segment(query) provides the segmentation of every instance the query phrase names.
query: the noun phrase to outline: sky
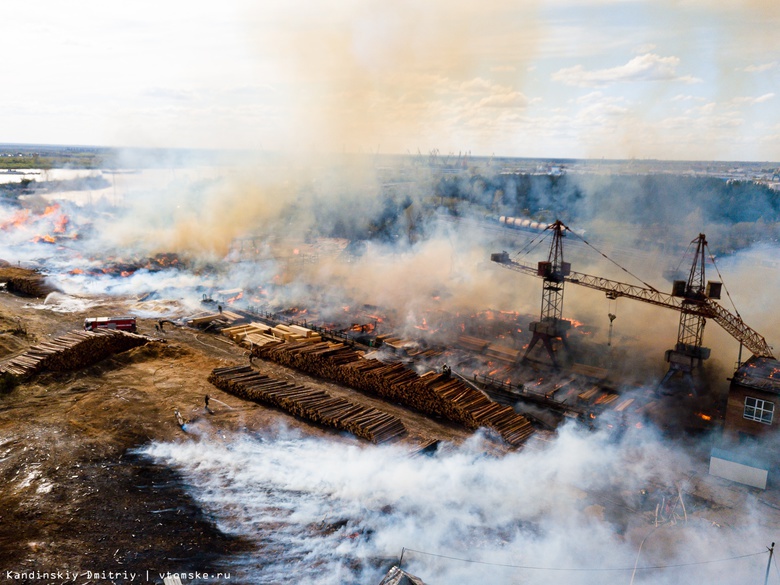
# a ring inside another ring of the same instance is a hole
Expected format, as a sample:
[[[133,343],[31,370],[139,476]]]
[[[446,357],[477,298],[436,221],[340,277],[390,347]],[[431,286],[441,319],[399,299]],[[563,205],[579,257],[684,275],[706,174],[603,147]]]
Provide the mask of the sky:
[[[411,0],[221,0],[139,0],[127,2],[37,0],[4,4],[0,27],[2,97],[0,142],[157,147],[232,148],[311,154],[335,152],[386,153],[469,153],[490,156],[779,161],[780,149],[780,3],[773,0]]]

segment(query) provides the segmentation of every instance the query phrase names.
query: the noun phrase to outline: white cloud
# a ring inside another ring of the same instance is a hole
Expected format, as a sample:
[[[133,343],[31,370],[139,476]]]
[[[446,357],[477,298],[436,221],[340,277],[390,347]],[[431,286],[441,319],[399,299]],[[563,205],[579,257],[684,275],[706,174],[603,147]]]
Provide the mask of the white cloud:
[[[775,97],[775,93],[769,93],[756,97],[737,97],[730,101],[735,104],[743,104],[752,105],[766,102],[771,100]]]
[[[641,45],[634,48],[633,52],[636,54],[642,55],[650,53],[656,49],[657,47],[655,44],[650,43]]]
[[[562,69],[552,74],[552,79],[570,85],[584,87],[602,87],[612,83],[627,82],[658,81],[682,81],[688,83],[700,81],[689,76],[679,76],[676,71],[680,61],[679,57],[662,57],[655,54],[650,53],[633,58],[624,65],[610,68],[588,71],[581,65]]]
[[[671,99],[672,102],[691,101],[706,102],[707,98],[699,96],[690,95],[682,94],[678,94]]]
[[[716,111],[717,105],[715,102],[708,102],[708,103],[698,106],[693,107],[685,112],[688,115],[706,116],[711,115]]]
[[[603,93],[599,91],[594,91],[579,97],[574,101],[578,104],[589,103],[595,100],[599,100],[603,98]]]
[[[506,88],[480,77],[476,77],[468,81],[459,84],[458,89],[463,92],[471,93],[475,93],[487,91],[502,90]]]
[[[491,95],[484,98],[478,102],[477,107],[494,107],[523,107],[529,104],[529,99],[520,92],[512,91],[510,92]]]
[[[176,101],[190,101],[195,98],[195,94],[191,91],[172,88],[156,87],[143,92],[143,96],[158,99]]]
[[[775,69],[778,65],[778,61],[774,61],[762,64],[745,66],[742,70],[746,72],[755,73],[760,73]]]

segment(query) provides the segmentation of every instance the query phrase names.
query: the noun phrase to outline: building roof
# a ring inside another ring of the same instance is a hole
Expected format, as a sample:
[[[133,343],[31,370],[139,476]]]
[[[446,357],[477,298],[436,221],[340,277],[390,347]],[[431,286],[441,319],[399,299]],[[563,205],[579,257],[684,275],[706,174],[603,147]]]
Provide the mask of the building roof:
[[[732,379],[732,384],[736,384],[747,387],[760,389],[769,392],[780,394],[780,361],[771,358],[759,357],[753,356],[741,365],[735,373]]]
[[[379,585],[426,585],[423,581],[416,577],[404,571],[398,567],[393,566],[388,572],[380,583]]]

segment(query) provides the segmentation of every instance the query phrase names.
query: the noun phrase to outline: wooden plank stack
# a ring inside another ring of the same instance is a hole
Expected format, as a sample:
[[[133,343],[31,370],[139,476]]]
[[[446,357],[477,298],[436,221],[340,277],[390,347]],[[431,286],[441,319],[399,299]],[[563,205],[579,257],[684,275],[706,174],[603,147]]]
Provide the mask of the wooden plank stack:
[[[376,338],[378,345],[383,345],[387,346],[395,351],[403,353],[410,347],[415,345],[414,341],[407,339],[400,338],[385,334],[386,335],[378,335]]]
[[[456,345],[467,350],[483,354],[492,359],[497,359],[509,363],[516,363],[521,357],[521,351],[480,338],[466,335],[460,335],[457,339]]]
[[[457,340],[457,345],[464,349],[481,353],[490,345],[489,341],[476,337],[464,335],[460,335]]]
[[[483,426],[496,430],[506,442],[513,446],[520,446],[533,432],[533,428],[526,418],[514,412],[512,408],[492,402],[487,396],[462,381],[447,374],[430,372],[422,376],[398,363],[387,364],[374,359],[365,359],[359,353],[340,343],[302,343],[298,342],[253,348],[253,356],[264,358],[318,377],[334,381],[366,393],[378,396],[386,400],[401,404],[429,415],[441,417],[473,430]]]
[[[489,357],[510,363],[514,363],[518,362],[521,356],[521,352],[512,348],[495,343],[491,343],[485,350],[485,355]]]
[[[254,346],[263,346],[271,343],[275,344],[283,341],[317,343],[322,341],[321,336],[312,330],[300,326],[279,324],[273,327],[262,323],[253,322],[248,324],[235,326],[222,329],[221,333],[229,337],[238,344],[250,348]]]
[[[356,404],[339,397],[335,397],[324,391],[314,389],[269,377],[254,370],[248,365],[215,369],[209,377],[209,382],[224,391],[244,399],[272,405],[298,417],[318,424],[342,430],[375,443],[382,443],[396,439],[406,434],[406,430],[402,422],[396,417],[377,409]]]
[[[20,355],[0,362],[0,374],[9,374],[18,379],[24,379],[44,371],[69,371],[88,366],[114,354],[148,343],[152,339],[145,336],[116,330],[100,329],[93,331],[74,330],[65,335],[37,345]]]
[[[223,325],[229,325],[245,318],[241,315],[224,309],[223,311],[215,313],[201,314],[193,317],[187,320],[187,324],[193,327],[201,328],[212,324]]]

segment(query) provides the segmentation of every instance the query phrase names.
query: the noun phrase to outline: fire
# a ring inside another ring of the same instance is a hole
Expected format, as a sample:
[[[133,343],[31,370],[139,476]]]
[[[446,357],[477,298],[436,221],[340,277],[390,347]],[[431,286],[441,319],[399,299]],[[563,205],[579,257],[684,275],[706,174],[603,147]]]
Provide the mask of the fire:
[[[348,331],[351,331],[365,333],[370,333],[374,331],[376,327],[376,323],[372,323],[360,324],[354,323],[356,324],[352,324]]]
[[[69,222],[69,218],[63,214],[54,222],[54,233],[65,233],[66,228]]]
[[[9,220],[1,224],[0,225],[0,229],[4,230],[8,230],[12,227],[19,227],[27,223],[29,219],[30,213],[29,209],[22,209],[13,214],[13,215]]]
[[[424,318],[423,317],[421,325],[417,325],[414,327],[420,330],[428,330],[427,320]]]
[[[226,300],[226,302],[231,304],[238,300],[240,300],[243,296],[243,291],[241,291],[233,297],[230,298]]]
[[[32,243],[37,243],[41,242],[46,243],[56,243],[56,238],[51,235],[47,234],[43,236],[38,235],[31,239]]]
[[[697,417],[698,415],[702,420],[707,421],[713,420],[711,419],[713,418],[709,415],[702,413],[697,413]]]
[[[79,268],[75,268],[70,271],[70,274],[75,275],[77,275],[84,274],[84,270],[83,270]]]

